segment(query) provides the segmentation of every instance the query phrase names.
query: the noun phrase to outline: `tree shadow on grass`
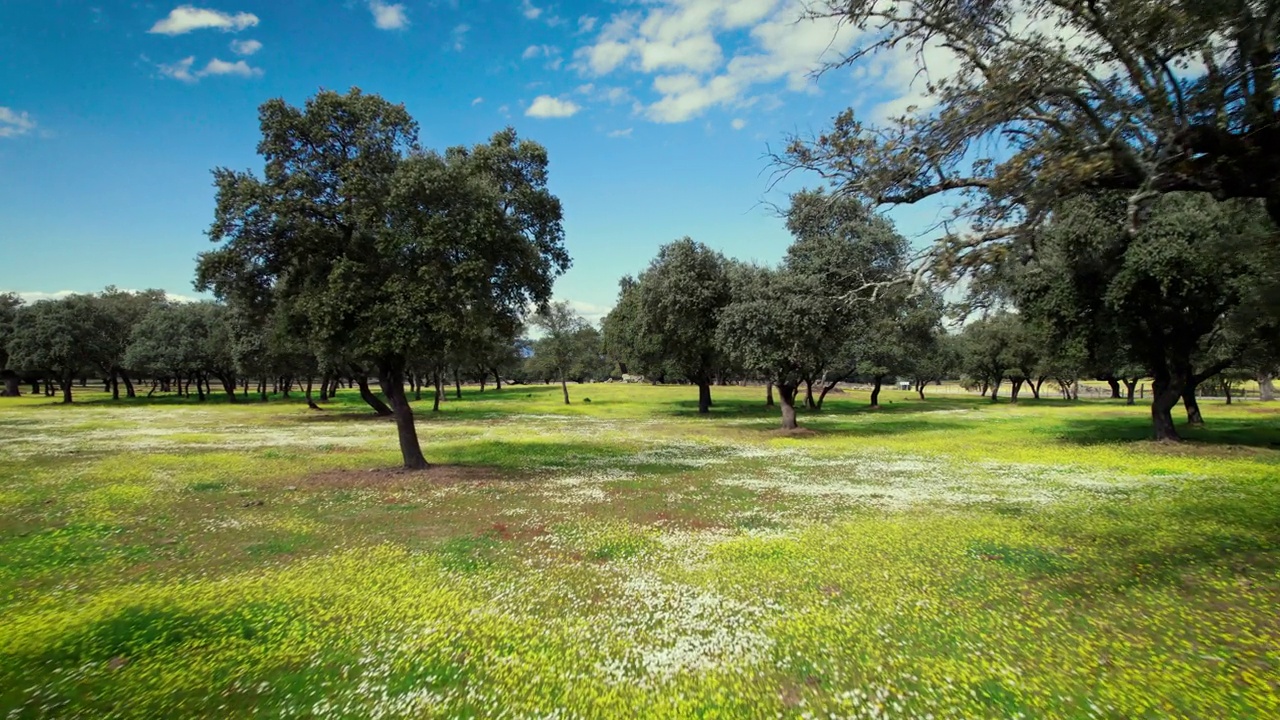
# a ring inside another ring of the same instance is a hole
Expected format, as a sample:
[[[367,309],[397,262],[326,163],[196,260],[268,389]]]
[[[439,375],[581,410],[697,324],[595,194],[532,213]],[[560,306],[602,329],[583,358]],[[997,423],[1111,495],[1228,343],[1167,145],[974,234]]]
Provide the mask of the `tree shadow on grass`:
[[[1206,425],[1202,427],[1179,425],[1178,430],[1187,447],[1204,446],[1242,446],[1280,450],[1280,418],[1260,416],[1247,418],[1234,417],[1208,418]],[[1107,443],[1153,441],[1153,431],[1150,418],[1144,415],[1113,415],[1115,416],[1064,417],[1057,426],[1058,440],[1065,443],[1084,446]]]

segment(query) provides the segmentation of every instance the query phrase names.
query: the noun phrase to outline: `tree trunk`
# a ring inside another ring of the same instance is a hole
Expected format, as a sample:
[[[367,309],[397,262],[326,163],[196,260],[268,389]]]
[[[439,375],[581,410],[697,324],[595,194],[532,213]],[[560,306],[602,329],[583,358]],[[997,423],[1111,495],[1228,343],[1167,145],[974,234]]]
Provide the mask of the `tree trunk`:
[[[73,402],[72,394],[73,376],[71,373],[67,373],[61,381],[61,387],[63,395],[63,403],[68,404]]]
[[[766,384],[766,407],[774,407],[775,403],[773,390],[774,386],[771,380]]]
[[[1028,385],[1031,389],[1033,393],[1033,398],[1038,400],[1040,397],[1041,388],[1046,379],[1045,377],[1037,377],[1034,381],[1028,380]]]
[[[698,409],[698,414],[709,414],[711,405],[711,395],[710,382],[703,380],[698,383],[699,394]]]
[[[985,397],[989,391],[990,387],[988,382],[984,381],[980,384],[981,396]]]
[[[915,381],[915,388],[920,400],[925,400],[925,394],[924,390],[926,383],[923,379]]]
[[[360,396],[379,416],[390,416],[394,414],[394,410],[385,403],[370,390],[367,378],[360,376],[357,380]],[[383,387],[383,392],[389,392],[389,388]]]
[[[318,402],[324,402],[328,400],[329,384],[330,381],[328,376],[322,376],[322,380],[318,394]]]
[[[443,399],[443,393],[442,382],[439,369],[437,367],[432,374],[433,400],[433,412],[439,412],[441,400]]]
[[[1025,380],[1020,378],[1011,380],[1011,403],[1016,404],[1018,401],[1018,396],[1021,388]]]
[[[804,403],[806,408],[812,409],[816,409],[816,403],[812,391],[812,381],[807,379],[804,381],[805,387],[805,392]]]
[[[308,373],[305,390],[306,401],[309,408],[315,410],[320,410],[321,408],[317,405],[315,403],[312,398],[313,380],[310,373]]]
[[[798,385],[794,384],[780,384],[777,385],[780,402],[781,414],[781,427],[785,430],[792,430],[798,427],[796,416],[795,400],[797,393]]]
[[[265,402],[268,400],[268,386],[267,379],[265,376],[260,378],[258,386],[258,392],[260,397],[260,401]]]
[[[1135,404],[1135,389],[1138,381],[1136,378],[1132,380],[1126,379],[1123,380],[1126,390],[1126,405],[1131,406]]]
[[[5,376],[5,395],[11,397],[19,397],[21,394],[19,377],[15,374]]]
[[[1226,404],[1231,405],[1233,400],[1232,395],[1231,388],[1231,384],[1229,380],[1224,380],[1223,384]]]
[[[998,391],[1002,381],[998,379],[991,383],[990,392],[990,400],[992,403],[996,403],[998,399]]]
[[[1275,401],[1275,389],[1273,383],[1273,375],[1269,372],[1259,373],[1257,380],[1259,387],[1259,397],[1260,401]]]
[[[223,386],[224,390],[228,397],[229,402],[235,403],[239,400],[236,395],[237,381],[233,374],[222,374],[218,376]]]
[[[117,401],[120,399],[119,388],[119,381],[118,372],[113,370],[109,379],[109,383],[113,401]]]
[[[403,370],[393,366],[380,368],[379,379],[383,392],[387,395],[393,410],[404,468],[414,470],[427,468],[428,464],[422,452],[417,435],[413,414],[405,393]],[[367,380],[363,384],[367,386]]]
[[[870,399],[870,408],[880,408],[878,401],[882,385],[883,375],[876,375],[874,378],[873,387]]]
[[[564,404],[569,406],[570,402],[569,394],[567,388],[567,382],[564,376],[562,374],[561,378],[561,382],[564,399]]]
[[[1122,397],[1121,393],[1119,380],[1113,377],[1105,378],[1111,390],[1111,399],[1119,399]]]
[[[1185,379],[1165,370],[1157,369],[1154,375],[1152,387],[1153,391],[1152,415],[1155,439],[1162,442],[1177,442],[1181,439],[1173,423],[1171,411],[1182,396]]]
[[[499,373],[497,369],[493,367],[492,371],[495,379],[495,383],[494,388],[500,391],[502,388],[501,378]]]
[[[460,373],[458,369],[454,369],[455,391],[455,399],[462,400],[462,394],[460,377]]]
[[[1187,382],[1184,387],[1181,394],[1183,403],[1187,414],[1187,424],[1191,426],[1203,426],[1204,422],[1195,393],[1196,387],[1195,383]]]

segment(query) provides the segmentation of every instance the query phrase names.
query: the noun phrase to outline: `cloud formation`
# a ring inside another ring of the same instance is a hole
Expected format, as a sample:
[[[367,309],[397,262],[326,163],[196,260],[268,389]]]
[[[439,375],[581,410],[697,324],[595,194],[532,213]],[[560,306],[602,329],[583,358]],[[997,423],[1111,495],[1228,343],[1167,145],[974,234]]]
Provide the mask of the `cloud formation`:
[[[641,10],[626,10],[613,14],[590,44],[575,51],[575,67],[587,77],[600,77],[624,70],[653,76],[650,84],[657,98],[641,106],[641,113],[652,122],[680,123],[697,117],[714,107],[743,107],[759,100],[756,93],[767,85],[782,83],[793,92],[813,91],[811,73],[825,62],[838,58],[853,45],[858,33],[834,20],[797,22],[803,9],[801,0],[656,0]],[[732,42],[733,49],[726,53],[725,44]]]
[[[244,60],[229,62],[217,58],[211,59],[202,69],[194,70],[195,56],[190,56],[175,63],[158,65],[159,72],[166,77],[188,83],[194,83],[207,76],[224,76],[255,77],[262,75],[262,70],[248,65]]]
[[[259,51],[262,47],[261,41],[252,40],[233,40],[230,44],[230,48],[235,54],[243,56],[250,56]]]
[[[8,107],[0,106],[0,138],[12,138],[28,134],[37,127],[37,123],[30,117],[29,113],[15,111]]]
[[[573,116],[582,108],[572,101],[559,99],[548,95],[540,95],[534,100],[526,111],[526,116],[536,118],[564,118]]]
[[[235,32],[258,25],[259,18],[251,13],[239,12],[234,15],[211,9],[199,8],[189,5],[182,5],[172,10],[168,16],[158,21],[150,28],[149,33],[175,36],[201,29],[216,29],[226,32]]]
[[[463,23],[454,27],[451,32],[451,43],[453,50],[460,52],[465,48],[466,38],[467,34],[471,28],[468,24]]]
[[[368,5],[374,19],[374,26],[379,29],[386,30],[398,30],[408,27],[409,23],[404,5],[399,3],[387,3],[380,0],[369,0]]]

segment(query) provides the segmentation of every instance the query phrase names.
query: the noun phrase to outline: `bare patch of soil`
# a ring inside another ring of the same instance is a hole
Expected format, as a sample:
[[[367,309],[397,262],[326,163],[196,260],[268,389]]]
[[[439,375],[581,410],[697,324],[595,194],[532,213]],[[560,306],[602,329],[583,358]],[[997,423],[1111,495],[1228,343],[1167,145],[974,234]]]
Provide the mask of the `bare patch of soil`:
[[[339,470],[317,473],[292,481],[300,489],[392,489],[401,488],[410,489],[427,484],[438,486],[467,483],[472,484],[508,480],[513,476],[507,471],[495,467],[434,464],[423,470],[409,470],[401,468],[379,468],[364,470]]]

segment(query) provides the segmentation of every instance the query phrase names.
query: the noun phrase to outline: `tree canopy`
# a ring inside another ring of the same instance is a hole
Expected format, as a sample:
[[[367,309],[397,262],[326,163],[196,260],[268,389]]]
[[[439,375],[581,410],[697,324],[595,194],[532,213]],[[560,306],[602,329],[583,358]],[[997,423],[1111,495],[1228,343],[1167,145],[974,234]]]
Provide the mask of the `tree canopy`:
[[[1016,232],[1041,224],[1060,199],[1099,189],[1124,193],[1127,229],[1136,230],[1163,193],[1201,191],[1218,198],[1262,198],[1273,220],[1280,217],[1280,128],[1277,103],[1280,3],[1275,0],[1141,0],[1020,2],[1016,0],[825,0],[808,8],[811,17],[835,17],[862,34],[856,46],[835,67],[885,53],[916,64],[913,106],[883,122],[869,123],[848,110],[839,115],[830,129],[812,138],[795,137],[777,158],[783,167],[814,170],[846,192],[879,204],[903,204],[945,194],[959,223],[946,227],[947,241],[934,266],[942,275],[991,262]]]
[[[440,154],[419,148],[416,123],[402,106],[354,89],[345,94],[324,90],[297,109],[278,99],[265,102],[260,111],[264,174],[216,169],[217,205],[209,238],[221,246],[200,256],[197,283],[236,305],[261,306],[284,302],[305,322],[310,340],[322,355],[347,357],[375,369],[395,415],[405,467],[425,467],[404,386],[410,356],[442,350],[470,317],[514,319],[530,304],[549,300],[553,278],[570,265],[563,244],[560,202],[547,190],[547,151],[507,128],[475,148],[453,147]]]

